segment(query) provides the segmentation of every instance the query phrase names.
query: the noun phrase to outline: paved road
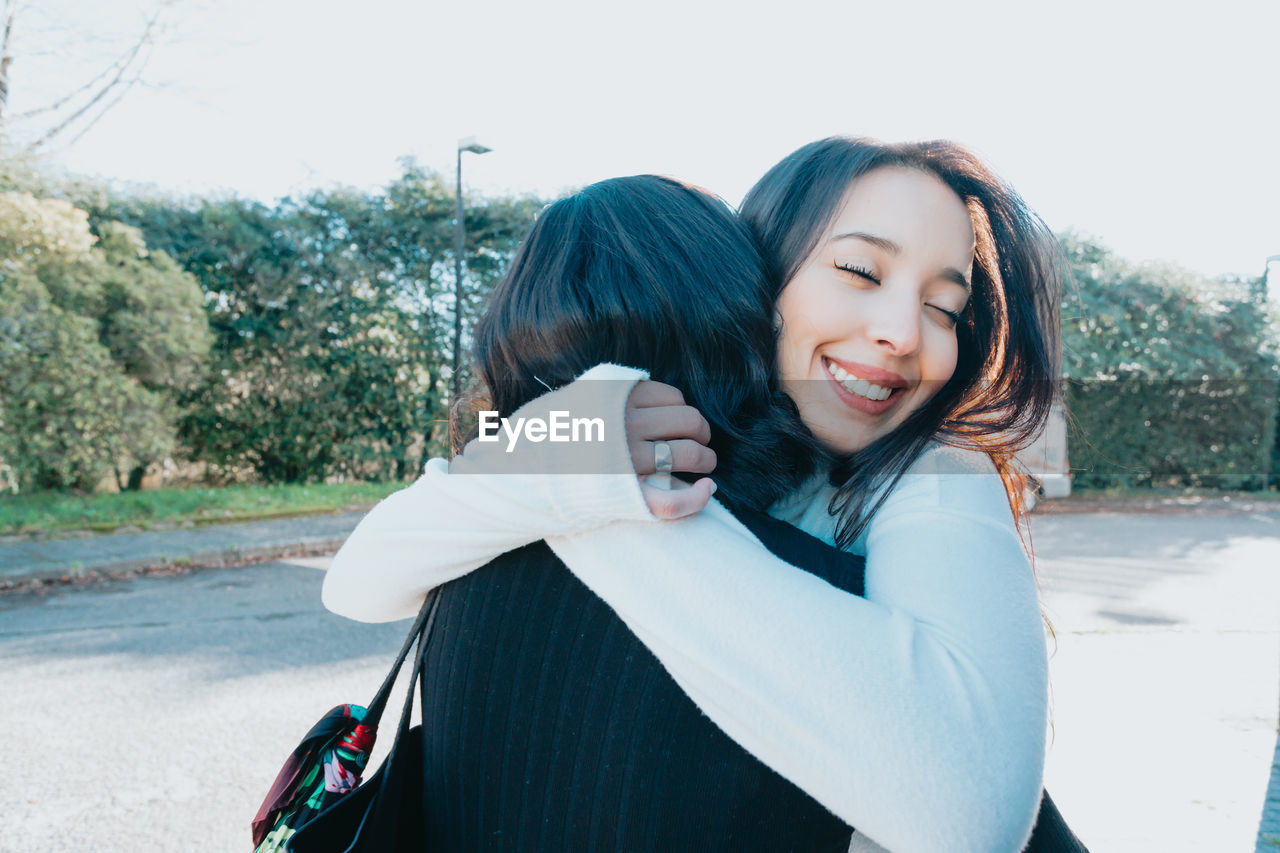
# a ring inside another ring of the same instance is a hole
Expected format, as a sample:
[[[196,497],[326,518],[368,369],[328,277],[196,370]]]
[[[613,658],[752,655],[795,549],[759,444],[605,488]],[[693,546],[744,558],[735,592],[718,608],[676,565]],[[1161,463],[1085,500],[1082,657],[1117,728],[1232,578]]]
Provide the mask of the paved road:
[[[1046,608],[1058,632],[1058,650],[1050,662],[1056,730],[1046,769],[1048,784],[1065,815],[1095,851],[1250,851],[1258,844],[1259,821],[1277,747],[1277,716],[1280,700],[1280,514],[1201,517],[1180,515],[1095,515],[1037,518],[1033,527],[1043,575]],[[1280,770],[1270,784],[1280,792]]]
[[[7,721],[6,768],[0,778],[0,851],[247,850],[249,820],[284,757],[314,719],[334,703],[365,700],[373,691],[403,635],[405,623],[368,627],[330,616],[317,604],[323,558],[118,582],[88,588],[0,597],[0,719]],[[1055,731],[1047,772],[1049,786],[1069,822],[1096,853],[1108,851],[1253,851],[1277,740],[1277,708],[1280,702],[1280,515],[1230,517],[1083,515],[1036,517],[1034,530],[1048,611],[1058,635],[1052,665]]]

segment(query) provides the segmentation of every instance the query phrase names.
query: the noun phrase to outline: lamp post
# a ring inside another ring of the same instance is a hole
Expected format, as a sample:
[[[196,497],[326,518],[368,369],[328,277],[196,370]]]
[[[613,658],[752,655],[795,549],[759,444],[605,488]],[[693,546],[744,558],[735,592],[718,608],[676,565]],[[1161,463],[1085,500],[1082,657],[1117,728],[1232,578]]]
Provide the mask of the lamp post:
[[[481,144],[473,136],[459,139],[457,149],[456,214],[455,243],[455,312],[450,405],[457,401],[460,393],[460,360],[462,329],[463,291],[463,256],[465,239],[464,230],[464,211],[462,191],[462,154],[466,152],[482,154],[493,150]]]
[[[1269,276],[1271,265],[1280,261],[1280,254],[1267,257],[1261,282],[1262,298],[1265,300],[1270,297],[1269,288]]]

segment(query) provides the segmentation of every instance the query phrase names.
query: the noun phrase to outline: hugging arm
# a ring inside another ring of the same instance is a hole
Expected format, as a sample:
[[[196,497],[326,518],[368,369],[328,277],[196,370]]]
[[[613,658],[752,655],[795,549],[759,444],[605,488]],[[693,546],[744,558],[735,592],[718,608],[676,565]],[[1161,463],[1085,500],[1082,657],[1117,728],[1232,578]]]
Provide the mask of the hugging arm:
[[[474,440],[454,460],[431,459],[419,481],[382,501],[365,516],[336,555],[323,583],[323,604],[335,613],[362,621],[379,622],[413,617],[429,589],[472,571],[501,554],[552,535],[574,533],[619,520],[653,521],[692,514],[704,508],[715,488],[710,477],[669,490],[637,480],[636,471],[654,472],[653,439],[668,440],[676,470],[707,473],[715,468],[715,454],[708,447],[711,429],[697,409],[686,406],[678,390],[646,379],[645,371],[606,363],[595,366],[567,386],[535,398],[512,415],[510,422],[563,419],[601,422],[591,440],[558,442],[511,435],[505,426],[492,442]]]
[[[897,853],[919,850],[1018,850],[1029,832],[1040,797],[1047,695],[1045,650],[1034,581],[993,468],[953,476],[927,470],[905,477],[874,518],[868,534],[867,599],[850,595],[776,558],[716,502],[689,519],[657,524],[644,508],[634,477],[556,475],[522,482],[431,471],[387,511],[374,510],[340,552],[325,583],[325,602],[338,612],[395,618],[414,614],[426,589],[476,568],[504,551],[544,537],[569,568],[615,610],[708,716],[737,742],[867,836]],[[372,596],[374,604],[335,606],[343,596]],[[628,520],[604,524],[608,512]],[[575,510],[587,520],[565,518]]]
[[[323,584],[322,599],[328,610],[360,621],[383,622],[415,616],[428,590],[472,571],[501,554],[551,535],[581,531],[620,519],[651,520],[624,441],[604,441],[592,459],[554,445],[538,444],[536,450],[507,455],[505,436],[500,442],[469,445],[467,452],[449,461],[437,457],[429,461],[422,476],[412,485],[384,499],[365,516],[334,557]],[[595,366],[572,384],[535,400],[516,414],[534,415],[562,409],[584,417],[600,416],[608,428],[621,428],[630,390],[647,375],[636,369],[604,364]]]
[[[865,599],[847,594],[776,559],[718,504],[688,519],[651,526],[621,522],[597,532],[550,538],[548,543],[578,577],[612,606],[706,714],[732,738],[867,836],[894,852],[1019,850],[1030,832],[1040,799],[1047,706],[1047,662],[1034,581],[994,471],[989,475],[909,476],[882,509],[869,534]],[[644,562],[641,567],[618,565],[618,552]]]

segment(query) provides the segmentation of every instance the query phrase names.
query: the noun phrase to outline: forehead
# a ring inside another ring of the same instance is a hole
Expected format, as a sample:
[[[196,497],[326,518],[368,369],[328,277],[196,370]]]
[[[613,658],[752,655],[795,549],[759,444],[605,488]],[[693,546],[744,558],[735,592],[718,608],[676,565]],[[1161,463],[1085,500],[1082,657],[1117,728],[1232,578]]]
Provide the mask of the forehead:
[[[961,198],[935,175],[918,170],[899,167],[884,167],[872,171],[855,180],[850,186],[832,223],[828,239],[852,232],[867,233],[890,240],[909,251],[942,256],[954,263],[968,264],[974,249],[974,230],[969,211]]]

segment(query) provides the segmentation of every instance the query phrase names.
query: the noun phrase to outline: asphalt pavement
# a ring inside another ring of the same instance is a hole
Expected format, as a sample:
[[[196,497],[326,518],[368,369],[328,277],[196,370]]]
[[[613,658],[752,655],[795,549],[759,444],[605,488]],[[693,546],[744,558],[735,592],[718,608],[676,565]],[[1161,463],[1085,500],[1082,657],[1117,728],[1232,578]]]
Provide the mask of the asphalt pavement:
[[[81,585],[53,584],[0,596],[0,719],[8,723],[7,772],[0,775],[0,851],[248,850],[248,823],[281,763],[313,721],[334,704],[369,700],[407,629],[407,622],[366,626],[330,615],[318,603],[324,556]],[[1046,783],[1071,827],[1095,851],[1272,851],[1280,848],[1280,513],[1244,511],[1230,514],[1108,513],[1034,516],[1032,528],[1045,606],[1057,639],[1050,642],[1053,730],[1046,768]],[[324,535],[340,539],[359,516],[328,516],[250,531],[209,528],[182,534],[224,532],[232,546],[308,550]],[[126,543],[143,563],[159,552],[170,562],[209,552],[207,539],[181,551],[140,534],[73,540],[82,554],[127,555]],[[0,545],[0,572],[21,578],[9,541]],[[45,551],[42,572],[68,552]],[[81,572],[97,568],[81,557]]]

